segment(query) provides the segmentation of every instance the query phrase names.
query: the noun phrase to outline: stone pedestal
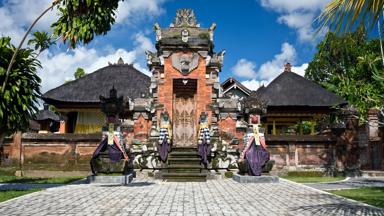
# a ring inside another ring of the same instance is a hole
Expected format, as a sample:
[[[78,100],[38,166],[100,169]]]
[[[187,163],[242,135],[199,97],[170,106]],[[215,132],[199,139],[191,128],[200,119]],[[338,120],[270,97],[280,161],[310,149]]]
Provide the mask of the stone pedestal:
[[[233,180],[240,183],[275,183],[279,182],[279,177],[277,176],[261,175],[263,176],[252,176],[246,175],[234,174],[233,176]]]
[[[127,185],[132,182],[133,178],[133,174],[127,174],[129,175],[115,176],[98,176],[92,175],[87,177],[87,183],[92,184],[94,183],[99,184],[114,184],[123,185]]]

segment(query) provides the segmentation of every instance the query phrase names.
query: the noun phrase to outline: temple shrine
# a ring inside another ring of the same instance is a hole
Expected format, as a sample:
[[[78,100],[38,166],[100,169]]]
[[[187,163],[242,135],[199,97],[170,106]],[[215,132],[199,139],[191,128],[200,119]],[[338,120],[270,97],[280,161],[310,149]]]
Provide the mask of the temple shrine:
[[[67,133],[100,133],[105,122],[105,117],[100,110],[100,95],[106,96],[112,88],[122,99],[122,109],[119,114],[120,124],[124,126],[128,134],[125,141],[131,155],[135,155],[134,162],[135,169],[148,169],[154,171],[155,177],[178,181],[206,181],[212,171],[237,169],[247,144],[244,139],[250,131],[259,137],[258,130],[263,131],[265,135],[261,143],[265,142],[270,155],[271,162],[275,164],[274,169],[305,166],[319,167],[330,162],[322,154],[329,154],[334,141],[315,129],[316,122],[334,111],[333,107],[347,105],[343,99],[312,82],[290,71],[290,63],[286,64],[283,73],[267,86],[263,86],[256,91],[249,90],[234,78],[229,78],[220,85],[219,78],[224,59],[225,51],[214,51],[214,37],[215,23],[206,29],[199,25],[193,11],[189,9],[179,9],[174,20],[169,27],[163,28],[158,24],[154,25],[156,40],[156,52],[146,51],[147,63],[152,76],[148,77],[120,59],[117,64],[110,64],[106,67],[72,82],[65,84],[47,92],[43,97],[46,103],[54,105],[61,114],[60,131]],[[303,121],[311,122],[312,126],[307,136],[293,127]],[[287,139],[278,136],[287,134],[304,135],[300,139],[291,137]],[[300,142],[314,143],[312,147]],[[258,137],[255,142],[260,145]],[[273,167],[269,164],[266,169]],[[261,172],[259,167],[256,172]]]

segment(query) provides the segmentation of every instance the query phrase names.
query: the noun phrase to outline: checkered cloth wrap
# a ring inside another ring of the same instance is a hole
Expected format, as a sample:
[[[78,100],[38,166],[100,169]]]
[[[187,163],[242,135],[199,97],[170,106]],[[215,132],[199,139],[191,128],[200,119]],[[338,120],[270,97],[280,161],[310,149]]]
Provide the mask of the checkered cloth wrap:
[[[159,137],[159,143],[162,144],[164,140],[165,139],[169,139],[169,135],[168,128],[160,128]]]
[[[170,139],[171,140],[169,127],[162,127],[161,129],[160,127],[159,138],[159,142],[157,145],[157,149],[161,161],[166,162],[168,153],[171,149]]]
[[[201,128],[199,132],[199,143],[208,143],[209,145],[210,141],[210,132],[208,128],[206,126],[205,128]]]

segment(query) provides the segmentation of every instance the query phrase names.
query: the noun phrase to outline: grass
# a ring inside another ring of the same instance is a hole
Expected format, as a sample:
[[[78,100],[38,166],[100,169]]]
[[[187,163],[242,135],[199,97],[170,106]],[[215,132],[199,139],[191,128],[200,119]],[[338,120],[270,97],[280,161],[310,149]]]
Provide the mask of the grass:
[[[83,176],[61,177],[46,178],[32,177],[19,177],[14,175],[14,171],[12,170],[8,170],[0,169],[0,183],[22,183],[41,184],[56,183],[65,184],[78,180],[82,179],[85,177]]]
[[[328,191],[328,192],[341,196],[355,200],[368,204],[372,205],[377,207],[384,208],[384,187],[364,187],[366,188],[352,189],[336,190]]]
[[[22,190],[12,190],[0,191],[0,202],[1,202],[17,197],[42,190],[41,188],[32,188],[34,189]]]
[[[65,184],[78,180],[85,178],[83,177],[78,176],[74,177],[59,177],[47,178],[27,177],[20,177],[8,175],[0,175],[0,182],[3,183],[21,183],[40,184],[47,184],[52,183]]]
[[[282,178],[299,183],[316,183],[329,182],[333,182],[343,180],[346,178],[341,176],[339,177],[311,177],[293,176],[284,176]]]
[[[319,171],[291,171],[293,172],[288,172],[288,174],[287,176],[283,176],[282,178],[293,181],[299,183],[314,183],[333,182],[343,180],[346,178],[343,176],[332,177],[324,176],[324,173]]]

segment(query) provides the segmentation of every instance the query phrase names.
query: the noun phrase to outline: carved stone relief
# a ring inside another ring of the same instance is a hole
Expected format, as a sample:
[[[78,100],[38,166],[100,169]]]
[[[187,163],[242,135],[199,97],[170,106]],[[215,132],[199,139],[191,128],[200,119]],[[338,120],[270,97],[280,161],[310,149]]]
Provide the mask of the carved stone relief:
[[[199,56],[197,53],[192,53],[194,54],[180,54],[182,55],[173,54],[171,58],[172,58],[172,66],[184,75],[186,75],[193,71],[193,70],[197,68],[198,64]]]

